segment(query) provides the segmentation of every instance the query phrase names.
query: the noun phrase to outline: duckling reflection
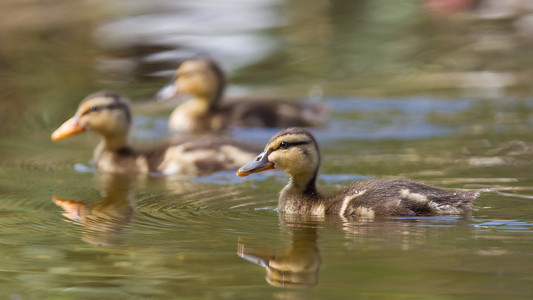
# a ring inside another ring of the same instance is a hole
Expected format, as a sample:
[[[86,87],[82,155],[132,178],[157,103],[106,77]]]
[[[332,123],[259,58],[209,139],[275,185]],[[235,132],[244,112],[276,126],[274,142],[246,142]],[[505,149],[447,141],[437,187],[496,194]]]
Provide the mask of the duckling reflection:
[[[432,220],[421,218],[383,218],[379,219],[356,216],[340,217],[334,216],[313,216],[280,214],[280,225],[291,233],[291,243],[289,247],[281,251],[274,251],[269,246],[263,247],[254,245],[239,237],[237,255],[242,258],[266,269],[266,280],[268,284],[278,287],[310,288],[318,284],[319,273],[322,259],[318,243],[318,231],[326,228],[343,233],[345,241],[343,245],[348,249],[359,249],[361,254],[371,251],[386,249],[395,249],[399,251],[411,251],[427,246],[428,235],[433,234],[435,229],[432,225],[440,226],[454,223],[463,219],[464,216],[458,217],[441,217]],[[420,227],[416,224],[425,224]]]
[[[104,196],[94,204],[62,199],[53,195],[53,202],[64,210],[63,216],[86,227],[84,234],[83,240],[91,244],[99,246],[111,246],[124,244],[124,238],[122,234],[126,225],[130,223],[134,210],[131,201],[131,187],[133,178],[125,175],[109,174],[99,176]]]
[[[292,236],[290,248],[282,253],[268,254],[263,254],[260,252],[268,252],[263,250],[257,251],[243,241],[239,239],[237,255],[244,259],[261,266],[266,269],[266,280],[270,285],[280,287],[296,287],[303,288],[315,286],[318,282],[318,276],[321,263],[320,253],[317,244],[317,229],[306,227],[294,227],[290,228]]]

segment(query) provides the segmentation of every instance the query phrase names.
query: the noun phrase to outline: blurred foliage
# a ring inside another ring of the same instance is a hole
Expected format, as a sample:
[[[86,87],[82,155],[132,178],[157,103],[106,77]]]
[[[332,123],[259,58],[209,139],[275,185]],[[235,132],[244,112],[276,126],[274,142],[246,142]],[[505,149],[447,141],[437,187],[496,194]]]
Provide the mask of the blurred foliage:
[[[533,58],[530,54],[533,49],[533,28],[527,28],[525,32],[520,31],[515,24],[522,13],[505,19],[487,19],[476,16],[475,10],[443,18],[430,14],[421,4],[425,1],[403,1],[393,5],[387,0],[369,1],[315,1],[311,3],[296,0],[284,2],[281,9],[288,19],[287,25],[273,35],[280,35],[285,44],[282,50],[264,61],[240,70],[233,78],[236,82],[259,85],[267,83],[302,89],[313,84],[320,84],[328,95],[342,96],[363,95],[369,96],[406,95],[425,93],[439,94],[454,97],[465,94],[465,88],[491,89],[493,83],[504,91],[510,88],[522,90],[519,94],[523,95],[531,92],[531,87]],[[483,72],[511,74],[511,82],[503,82],[505,78],[495,77],[496,83],[488,81],[482,76]],[[474,91],[473,96],[485,96],[484,92]],[[492,98],[502,94],[491,94]]]

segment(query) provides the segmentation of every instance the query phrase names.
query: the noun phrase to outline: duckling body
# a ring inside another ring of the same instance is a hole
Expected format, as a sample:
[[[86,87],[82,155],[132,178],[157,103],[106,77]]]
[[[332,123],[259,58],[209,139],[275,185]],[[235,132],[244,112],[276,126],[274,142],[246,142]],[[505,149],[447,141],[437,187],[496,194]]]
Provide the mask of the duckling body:
[[[191,99],[180,105],[175,109],[172,112],[169,118],[169,125],[168,123],[169,130],[176,132],[196,132],[221,131],[229,126],[229,122],[220,111],[209,108],[207,102],[196,99]]]
[[[357,182],[335,195],[326,195],[319,192],[316,188],[316,180],[320,163],[320,155],[318,145],[314,137],[309,131],[299,128],[289,128],[275,135],[269,142],[262,153],[239,169],[236,175],[243,176],[275,168],[290,174],[290,182],[281,190],[278,205],[278,209],[281,213],[311,215],[331,215],[368,217],[383,216],[405,216],[447,214],[460,214],[469,209],[480,192],[458,192],[454,193],[405,179],[382,179]]]
[[[158,173],[166,175],[179,175],[192,176],[208,174],[216,171],[236,169],[242,163],[253,157],[254,146],[233,140],[219,137],[185,138],[155,148],[143,150],[137,150],[129,146],[127,141],[132,117],[128,102],[121,96],[113,92],[103,91],[88,96],[81,102],[75,115],[58,128],[52,135],[52,140],[59,140],[74,134],[90,130],[98,133],[102,136],[102,140],[95,150],[93,159],[95,167],[101,172],[122,173],[136,173],[143,174]]]
[[[460,214],[464,212],[462,206],[469,204],[477,193],[453,193],[405,179],[382,179],[357,182],[340,193],[332,196],[317,194],[304,196],[289,189],[282,191],[278,207],[280,211],[291,214],[331,215],[368,217],[383,216],[409,216],[443,214]],[[304,200],[307,205],[301,205]]]
[[[327,110],[326,106],[320,103],[312,104],[297,103],[273,99],[235,99],[227,101],[221,101],[224,91],[226,82],[224,73],[214,61],[207,59],[193,59],[182,62],[178,68],[172,81],[158,92],[157,96],[158,100],[165,100],[179,94],[185,94],[192,95],[191,99],[180,105],[171,113],[169,120],[169,129],[173,131],[189,132],[220,131],[231,125],[243,127],[278,127],[301,126],[315,126],[323,123]]]

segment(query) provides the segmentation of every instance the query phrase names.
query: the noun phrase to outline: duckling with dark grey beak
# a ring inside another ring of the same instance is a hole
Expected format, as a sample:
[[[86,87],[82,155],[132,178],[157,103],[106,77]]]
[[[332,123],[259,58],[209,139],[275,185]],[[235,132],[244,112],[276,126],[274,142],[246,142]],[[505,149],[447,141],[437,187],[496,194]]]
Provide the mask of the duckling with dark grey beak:
[[[388,216],[406,216],[452,214],[461,214],[470,209],[474,201],[479,196],[479,191],[467,192],[450,192],[405,179],[379,179],[356,182],[336,195],[326,195],[319,192],[316,187],[316,181],[320,164],[320,154],[318,144],[313,135],[307,130],[299,128],[288,128],[273,136],[262,153],[239,169],[236,175],[245,176],[271,169],[277,169],[289,174],[291,181],[281,190],[278,205],[278,212],[288,214],[321,215],[358,216],[363,217]]]

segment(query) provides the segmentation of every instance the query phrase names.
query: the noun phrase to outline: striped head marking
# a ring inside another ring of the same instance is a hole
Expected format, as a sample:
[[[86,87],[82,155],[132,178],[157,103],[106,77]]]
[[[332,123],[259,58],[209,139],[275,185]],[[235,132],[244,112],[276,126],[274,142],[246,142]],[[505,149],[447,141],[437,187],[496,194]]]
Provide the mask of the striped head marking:
[[[124,135],[128,132],[131,122],[131,114],[128,103],[123,97],[113,92],[106,91],[102,91],[90,95],[81,102],[74,116],[62,124],[52,135],[52,140],[59,140],[68,136],[89,130],[97,132],[103,135]]]
[[[184,94],[192,95],[199,99],[204,99],[212,103],[217,102],[222,96],[226,82],[224,73],[220,67],[213,60],[201,58],[203,59],[189,59],[182,62],[177,69],[171,82],[162,88],[157,94],[157,99],[161,101],[174,97],[175,95]]]
[[[246,176],[252,173],[260,172],[265,170],[274,168],[285,172],[291,175],[303,175],[316,173],[320,164],[320,154],[316,140],[310,132],[304,129],[298,128],[290,128],[280,132],[273,137],[267,144],[264,151],[255,158],[240,169],[237,174],[240,176]]]

